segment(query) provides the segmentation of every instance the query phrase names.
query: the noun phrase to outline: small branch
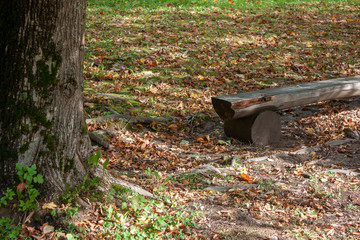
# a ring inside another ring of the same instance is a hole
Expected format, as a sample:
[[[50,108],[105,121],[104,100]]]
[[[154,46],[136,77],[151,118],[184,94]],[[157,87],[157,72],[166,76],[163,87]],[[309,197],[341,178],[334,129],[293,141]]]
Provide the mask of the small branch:
[[[240,185],[222,186],[210,186],[204,189],[204,190],[215,191],[222,192],[226,192],[230,190],[231,189],[239,188],[243,190],[246,190],[250,188],[256,188],[261,185],[255,184],[242,184]]]
[[[118,114],[119,116],[119,113],[117,111],[110,107],[106,107],[104,108],[114,114]]]
[[[125,97],[121,97],[113,94],[99,94],[97,95],[103,96],[112,100],[117,101],[125,102],[129,100],[129,99]]]
[[[98,121],[111,120],[120,118],[124,119],[128,121],[128,123],[138,124],[139,123],[149,124],[153,122],[158,123],[164,122],[171,121],[177,117],[166,116],[168,117],[136,117],[128,115],[118,114],[119,113],[115,113],[113,114],[112,114],[95,118],[87,119],[86,118],[86,123],[89,123],[93,121],[95,122]]]

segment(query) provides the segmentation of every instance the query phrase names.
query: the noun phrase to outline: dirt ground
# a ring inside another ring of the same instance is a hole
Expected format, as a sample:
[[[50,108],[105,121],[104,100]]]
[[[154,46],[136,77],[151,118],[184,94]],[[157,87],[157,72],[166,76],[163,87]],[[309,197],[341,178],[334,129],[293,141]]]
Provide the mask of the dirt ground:
[[[308,130],[306,126],[321,126],[330,122],[328,131],[341,132],[347,124],[344,124],[344,110],[350,120],[356,122],[351,129],[357,129],[359,113],[358,109],[359,103],[358,99],[345,101],[296,108],[282,113],[282,136],[280,141],[272,146],[258,147],[239,143],[234,144],[233,148],[242,148],[245,154],[229,157],[234,158],[248,168],[248,175],[253,177],[258,185],[251,189],[235,188],[244,181],[236,181],[232,182],[233,189],[218,189],[214,191],[209,190],[207,197],[198,202],[202,209],[203,218],[199,223],[199,227],[209,238],[218,239],[360,239],[359,230],[360,213],[359,209],[360,199],[359,183],[360,179],[360,142],[356,139],[349,138],[343,134],[336,135],[335,140],[318,130]],[[224,156],[205,156],[206,163],[216,166],[222,166]],[[325,113],[331,116],[324,119]],[[221,126],[218,122],[213,126]],[[232,174],[236,175],[236,169]]]
[[[219,117],[195,119],[188,124],[187,134],[182,135],[181,131],[172,131],[174,139],[153,138],[156,152],[164,151],[166,156],[156,155],[156,161],[141,158],[127,165],[118,162],[111,165],[114,170],[128,175],[152,165],[153,169],[164,170],[168,176],[180,176],[177,182],[171,184],[169,194],[178,198],[192,210],[199,212],[198,225],[195,231],[198,239],[360,239],[360,188],[360,144],[358,136],[360,113],[358,109],[360,105],[360,99],[348,99],[346,100],[326,102],[309,106],[295,108],[280,112],[282,123],[282,136],[280,141],[270,146],[258,146],[226,138],[223,132],[223,125]],[[153,186],[138,182],[143,187],[151,191]],[[344,133],[345,128],[350,129],[355,136]],[[177,161],[176,167],[170,167],[170,161]],[[179,143],[184,136],[188,144]],[[226,141],[226,149],[222,146]]]
[[[181,131],[173,131],[173,139],[156,137],[158,133],[142,127],[139,135],[131,135],[129,144],[118,145],[124,143],[125,129],[120,129],[115,132],[112,124],[97,125],[97,132],[101,129],[114,131],[107,141],[113,145],[102,153],[112,159],[119,157],[119,161],[112,161],[108,167],[113,176],[121,181],[139,186],[145,191],[152,192],[156,186],[139,175],[150,167],[162,172],[164,177],[169,177],[173,180],[164,183],[168,188],[165,193],[179,200],[180,203],[187,206],[187,211],[197,213],[197,227],[193,229],[193,239],[266,239],[270,240],[291,239],[360,239],[360,142],[357,134],[360,114],[360,99],[347,100],[327,102],[310,106],[296,108],[280,112],[282,123],[282,136],[280,141],[270,146],[257,146],[227,138],[223,132],[223,125],[218,117],[196,119],[190,123],[191,134],[182,135]],[[88,223],[98,221],[94,214],[96,203],[89,203],[89,199],[83,198],[78,201],[80,208],[77,217],[71,220],[84,227],[84,221]],[[41,232],[38,228],[45,223],[59,227],[66,227],[46,211],[33,214],[29,219],[43,219],[39,222],[31,221],[24,225],[28,231]],[[14,213],[2,207],[0,215],[9,216]],[[86,239],[98,239],[91,231],[86,235]],[[151,139],[152,145],[144,145],[144,136]],[[350,128],[354,135],[344,133],[345,128]],[[30,216],[16,216],[23,220]],[[144,147],[151,150],[144,153]],[[127,130],[127,134],[136,134]],[[129,163],[122,159],[131,159]],[[96,227],[101,227],[97,222]]]

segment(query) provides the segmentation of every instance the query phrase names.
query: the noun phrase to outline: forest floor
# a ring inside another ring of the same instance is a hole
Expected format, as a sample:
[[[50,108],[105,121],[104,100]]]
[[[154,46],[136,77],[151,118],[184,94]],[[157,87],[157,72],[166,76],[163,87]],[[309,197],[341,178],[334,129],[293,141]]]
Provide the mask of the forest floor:
[[[341,77],[360,75],[360,24],[359,1],[318,2],[297,4],[267,5],[267,1],[247,1],[247,5],[239,7],[229,0],[226,5],[220,6],[218,1],[204,1],[203,5],[192,3],[184,7],[175,1],[147,8],[136,1],[93,1],[88,4],[85,65],[85,112],[88,119],[88,130],[110,145],[94,146],[94,152],[100,150],[102,155],[100,162],[105,164],[112,176],[126,184],[139,187],[142,194],[155,194],[151,197],[142,197],[114,186],[108,190],[105,200],[96,202],[90,195],[82,195],[82,200],[71,206],[62,205],[74,223],[57,232],[67,232],[66,238],[103,239],[347,239],[360,239],[360,143],[357,136],[346,135],[343,130],[347,128],[356,133],[360,130],[360,100],[356,98],[317,103],[281,111],[282,133],[280,142],[270,146],[257,146],[226,137],[223,130],[223,124],[212,108],[211,97],[241,92]]]
[[[110,148],[102,153],[110,159],[110,168],[113,175],[130,182],[135,183],[151,192],[161,185],[166,187],[161,192],[172,196],[192,210],[198,212],[196,229],[192,229],[194,239],[360,239],[360,193],[359,189],[360,179],[360,141],[340,134],[333,138],[321,137],[324,131],[334,134],[344,118],[351,118],[356,124],[360,115],[360,99],[349,99],[341,101],[330,102],[292,109],[281,113],[282,125],[282,136],[279,142],[271,146],[261,147],[239,142],[224,135],[220,118],[199,119],[194,122],[176,123],[182,126],[185,133],[171,128],[163,133],[160,129],[154,130],[143,126],[135,131],[118,128],[111,123],[101,124],[97,123],[96,129],[107,130],[111,133]],[[147,175],[148,168],[160,174],[161,178]],[[125,156],[123,160],[113,160]],[[167,134],[162,138],[159,134]]]
[[[134,183],[150,192],[159,192],[172,197],[186,208],[181,211],[197,213],[193,220],[198,223],[178,238],[199,239],[360,239],[360,142],[344,133],[346,127],[357,133],[360,129],[359,98],[324,102],[281,111],[282,135],[280,142],[270,146],[261,147],[227,138],[223,131],[223,124],[211,107],[211,97],[220,95],[360,74],[360,18],[357,1],[351,3],[305,3],[243,8],[208,6],[204,7],[190,6],[183,8],[173,3],[150,8],[140,7],[124,10],[120,5],[103,3],[90,2],[88,9],[85,99],[86,112],[89,119],[109,115],[110,120],[88,122],[88,128],[110,144],[109,148],[97,147],[102,153],[102,161],[109,158],[108,170],[117,178]],[[170,230],[160,233],[167,237]]]

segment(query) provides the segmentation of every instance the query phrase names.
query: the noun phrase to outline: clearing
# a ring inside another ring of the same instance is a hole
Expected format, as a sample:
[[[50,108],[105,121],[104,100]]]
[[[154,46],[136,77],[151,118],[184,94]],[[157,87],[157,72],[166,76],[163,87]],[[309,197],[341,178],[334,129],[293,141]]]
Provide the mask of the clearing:
[[[359,148],[360,98],[329,101],[280,111],[282,124],[280,141],[270,146],[258,147],[225,137],[222,122],[213,109],[210,97],[321,80],[360,75],[360,1],[304,1],[300,3],[283,3],[279,1],[184,1],[156,1],[88,0],[85,66],[85,109],[87,118],[98,118],[88,122],[88,129],[103,146],[96,146],[94,150],[101,150],[103,163],[109,158],[107,168],[115,178],[138,186],[156,195],[155,199],[134,194],[114,184],[103,196],[85,184],[70,193],[66,192],[60,210],[66,213],[64,217],[71,224],[57,225],[52,216],[60,215],[55,208],[40,228],[25,227],[29,236],[65,236],[71,239],[207,239],[360,239],[360,155]],[[44,232],[47,224],[56,226],[56,233]],[[81,189],[91,190],[81,194]]]
[[[211,97],[320,80],[360,75],[359,2],[287,4],[283,5],[251,4],[246,8],[237,8],[231,3],[225,6],[211,5],[182,7],[175,3],[149,7],[133,6],[126,9],[120,5],[110,3],[91,2],[88,7],[85,104],[89,118],[118,113],[133,117],[88,123],[89,130],[102,135],[111,146],[106,150],[100,147],[104,158],[111,159],[108,168],[118,178],[137,183],[151,192],[162,186],[161,193],[174,197],[191,212],[197,211],[197,227],[184,234],[185,239],[360,239],[360,190],[360,156],[358,139],[346,136],[343,130],[347,128],[356,133],[359,129],[359,99],[336,100],[281,111],[282,135],[280,142],[266,147],[257,147],[225,137],[223,124],[211,106]],[[158,177],[146,173],[156,172]]]

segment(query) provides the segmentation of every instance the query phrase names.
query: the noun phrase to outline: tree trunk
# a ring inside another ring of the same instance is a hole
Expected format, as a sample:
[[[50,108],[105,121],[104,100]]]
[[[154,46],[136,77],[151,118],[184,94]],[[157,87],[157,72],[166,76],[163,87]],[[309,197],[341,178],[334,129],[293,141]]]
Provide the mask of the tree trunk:
[[[89,140],[83,114],[83,85],[82,81],[86,0],[11,0],[9,1],[0,1],[0,104],[0,192],[13,183],[17,176],[15,166],[17,162],[26,165],[36,164],[40,173],[44,176],[47,198],[52,198],[60,191],[64,190],[66,184],[73,185],[79,182],[88,171],[87,160],[90,150]]]

